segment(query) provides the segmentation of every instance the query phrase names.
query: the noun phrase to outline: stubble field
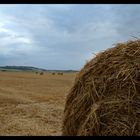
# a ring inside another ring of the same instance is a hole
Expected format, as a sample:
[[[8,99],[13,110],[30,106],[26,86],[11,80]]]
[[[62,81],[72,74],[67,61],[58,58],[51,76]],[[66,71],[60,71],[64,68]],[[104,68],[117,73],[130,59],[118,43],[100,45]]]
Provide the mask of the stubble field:
[[[42,75],[37,74],[33,72],[0,72],[0,127],[0,136],[5,136],[10,135],[15,136],[36,136],[34,135],[41,136],[50,136],[61,135],[62,119],[66,96],[74,81],[76,73],[64,73],[64,75],[56,75],[58,74],[53,75],[50,73],[45,73]]]

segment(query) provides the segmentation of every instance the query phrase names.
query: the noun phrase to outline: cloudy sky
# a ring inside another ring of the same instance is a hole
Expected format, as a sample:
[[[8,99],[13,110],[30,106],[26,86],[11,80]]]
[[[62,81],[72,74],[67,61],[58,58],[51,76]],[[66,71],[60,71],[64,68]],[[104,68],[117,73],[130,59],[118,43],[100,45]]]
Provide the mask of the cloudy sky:
[[[117,5],[109,4],[69,4],[19,4],[15,5],[1,4],[0,7],[0,66],[9,65],[23,65],[32,66],[49,69],[69,69],[78,70],[82,68],[86,61],[94,57],[93,53],[96,53],[110,47],[115,43],[122,42],[126,41],[130,39],[134,39],[132,36],[140,37],[140,4],[115,4]]]

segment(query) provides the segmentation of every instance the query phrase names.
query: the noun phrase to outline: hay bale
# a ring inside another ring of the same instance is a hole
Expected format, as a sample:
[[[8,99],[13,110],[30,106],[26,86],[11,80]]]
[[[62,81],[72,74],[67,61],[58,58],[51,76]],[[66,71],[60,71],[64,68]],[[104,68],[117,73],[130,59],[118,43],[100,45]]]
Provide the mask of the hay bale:
[[[64,75],[63,74],[62,72],[60,72],[56,74],[60,75]]]
[[[43,75],[45,73],[41,72],[40,71],[40,75]]]
[[[118,44],[114,47],[106,50],[100,53],[83,67],[83,68],[78,74],[76,78],[73,86],[68,94],[65,106],[63,124],[62,135],[73,136],[79,135],[86,136],[121,136],[140,135],[140,40],[136,40]]]
[[[6,72],[8,70],[1,70],[2,72]]]

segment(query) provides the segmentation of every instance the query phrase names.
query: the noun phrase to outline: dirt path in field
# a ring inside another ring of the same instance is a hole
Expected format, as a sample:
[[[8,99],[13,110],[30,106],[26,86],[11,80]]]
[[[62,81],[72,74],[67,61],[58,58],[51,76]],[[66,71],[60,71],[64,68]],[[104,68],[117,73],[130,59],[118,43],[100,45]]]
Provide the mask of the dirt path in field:
[[[43,74],[45,75],[38,75],[34,73],[9,72],[0,72],[0,127],[0,136],[7,135],[18,135],[23,136],[28,135],[32,136],[33,135],[41,135],[50,136],[61,135],[62,118],[64,109],[65,99],[68,92],[71,87],[75,77],[75,74],[64,74],[63,76],[59,75]]]

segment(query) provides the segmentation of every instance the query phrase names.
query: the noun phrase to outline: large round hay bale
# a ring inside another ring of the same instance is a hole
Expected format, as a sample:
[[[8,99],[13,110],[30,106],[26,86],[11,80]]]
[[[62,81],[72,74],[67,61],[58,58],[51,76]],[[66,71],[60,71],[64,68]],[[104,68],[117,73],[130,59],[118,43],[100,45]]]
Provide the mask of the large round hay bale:
[[[106,50],[100,53],[83,67],[81,71],[78,74],[76,78],[73,86],[68,94],[65,106],[63,124],[62,135],[73,136],[81,135],[86,136],[121,136],[140,135],[140,39],[135,41],[131,41],[124,43],[116,44],[115,47]]]

